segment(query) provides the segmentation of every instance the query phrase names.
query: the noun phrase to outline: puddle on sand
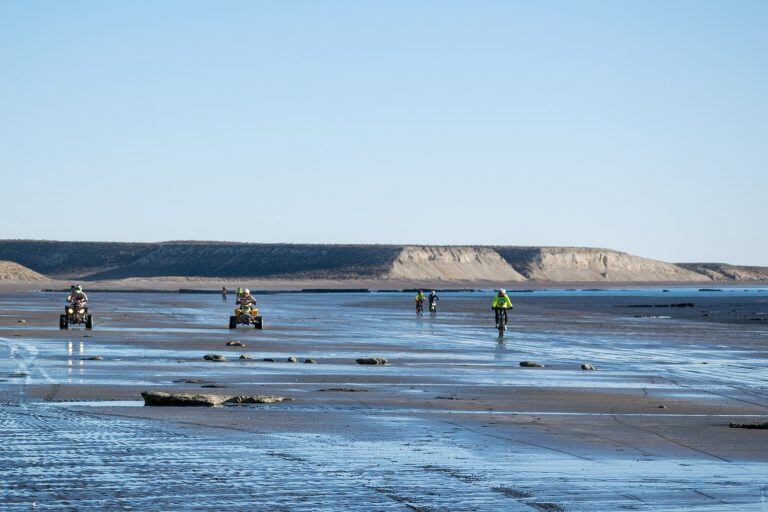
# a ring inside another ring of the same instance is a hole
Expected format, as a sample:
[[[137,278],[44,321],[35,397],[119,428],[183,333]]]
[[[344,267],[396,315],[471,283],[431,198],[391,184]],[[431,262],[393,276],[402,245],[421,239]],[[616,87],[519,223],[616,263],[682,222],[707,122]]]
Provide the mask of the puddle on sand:
[[[48,402],[49,405],[64,407],[144,407],[144,400],[115,400],[113,401],[78,401],[56,402]]]

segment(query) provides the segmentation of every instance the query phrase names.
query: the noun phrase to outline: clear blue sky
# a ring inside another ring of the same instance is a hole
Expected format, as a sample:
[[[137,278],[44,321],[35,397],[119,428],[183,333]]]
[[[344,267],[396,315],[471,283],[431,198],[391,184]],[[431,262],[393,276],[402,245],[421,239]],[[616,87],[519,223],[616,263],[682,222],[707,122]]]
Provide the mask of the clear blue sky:
[[[431,243],[602,246],[672,261],[717,261],[768,266],[768,1],[354,1],[124,1],[5,1],[0,4],[0,237],[140,241],[191,239],[266,242]],[[75,223],[71,211],[83,212]]]

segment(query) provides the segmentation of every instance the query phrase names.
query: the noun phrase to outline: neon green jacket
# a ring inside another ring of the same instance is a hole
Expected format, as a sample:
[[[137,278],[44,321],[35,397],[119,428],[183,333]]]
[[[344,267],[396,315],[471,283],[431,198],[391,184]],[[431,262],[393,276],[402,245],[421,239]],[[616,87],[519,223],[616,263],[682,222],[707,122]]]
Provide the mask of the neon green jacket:
[[[418,293],[420,294],[417,294],[415,300],[417,301],[415,302],[424,301],[425,299],[425,295],[422,293]]]
[[[506,295],[501,296],[497,294],[493,299],[492,308],[497,309],[513,309],[513,306],[509,297]]]

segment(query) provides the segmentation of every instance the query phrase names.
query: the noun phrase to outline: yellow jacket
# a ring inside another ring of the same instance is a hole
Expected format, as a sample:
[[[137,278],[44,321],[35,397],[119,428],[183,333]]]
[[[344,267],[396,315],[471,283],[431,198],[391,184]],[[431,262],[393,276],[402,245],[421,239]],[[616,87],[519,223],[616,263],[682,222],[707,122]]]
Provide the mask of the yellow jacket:
[[[507,295],[497,295],[493,298],[492,308],[497,309],[514,309],[510,299]]]

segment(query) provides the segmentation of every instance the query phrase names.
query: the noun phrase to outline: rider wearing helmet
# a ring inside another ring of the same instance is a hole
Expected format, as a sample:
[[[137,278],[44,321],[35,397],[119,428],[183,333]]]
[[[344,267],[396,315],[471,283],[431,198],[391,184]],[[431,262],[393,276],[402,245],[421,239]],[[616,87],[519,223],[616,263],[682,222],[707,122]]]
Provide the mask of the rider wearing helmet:
[[[432,290],[428,296],[428,302],[430,306],[439,301],[439,297],[437,296],[436,291]]]
[[[415,298],[415,300],[417,313],[418,315],[422,309],[423,311],[423,303],[425,299],[425,294],[424,296],[423,290],[419,290]]]
[[[495,312],[495,320],[497,326],[503,316],[504,327],[507,325],[508,317],[507,311],[514,308],[509,297],[507,295],[505,289],[499,289],[497,295],[495,295],[492,304],[492,308]]]
[[[88,299],[86,294],[85,294],[81,285],[75,285],[70,288],[70,293],[67,298],[67,304],[79,304],[83,305],[87,303]]]
[[[250,290],[246,288],[242,290],[242,292],[238,297],[235,304],[242,305],[256,305],[256,300],[250,295]]]

